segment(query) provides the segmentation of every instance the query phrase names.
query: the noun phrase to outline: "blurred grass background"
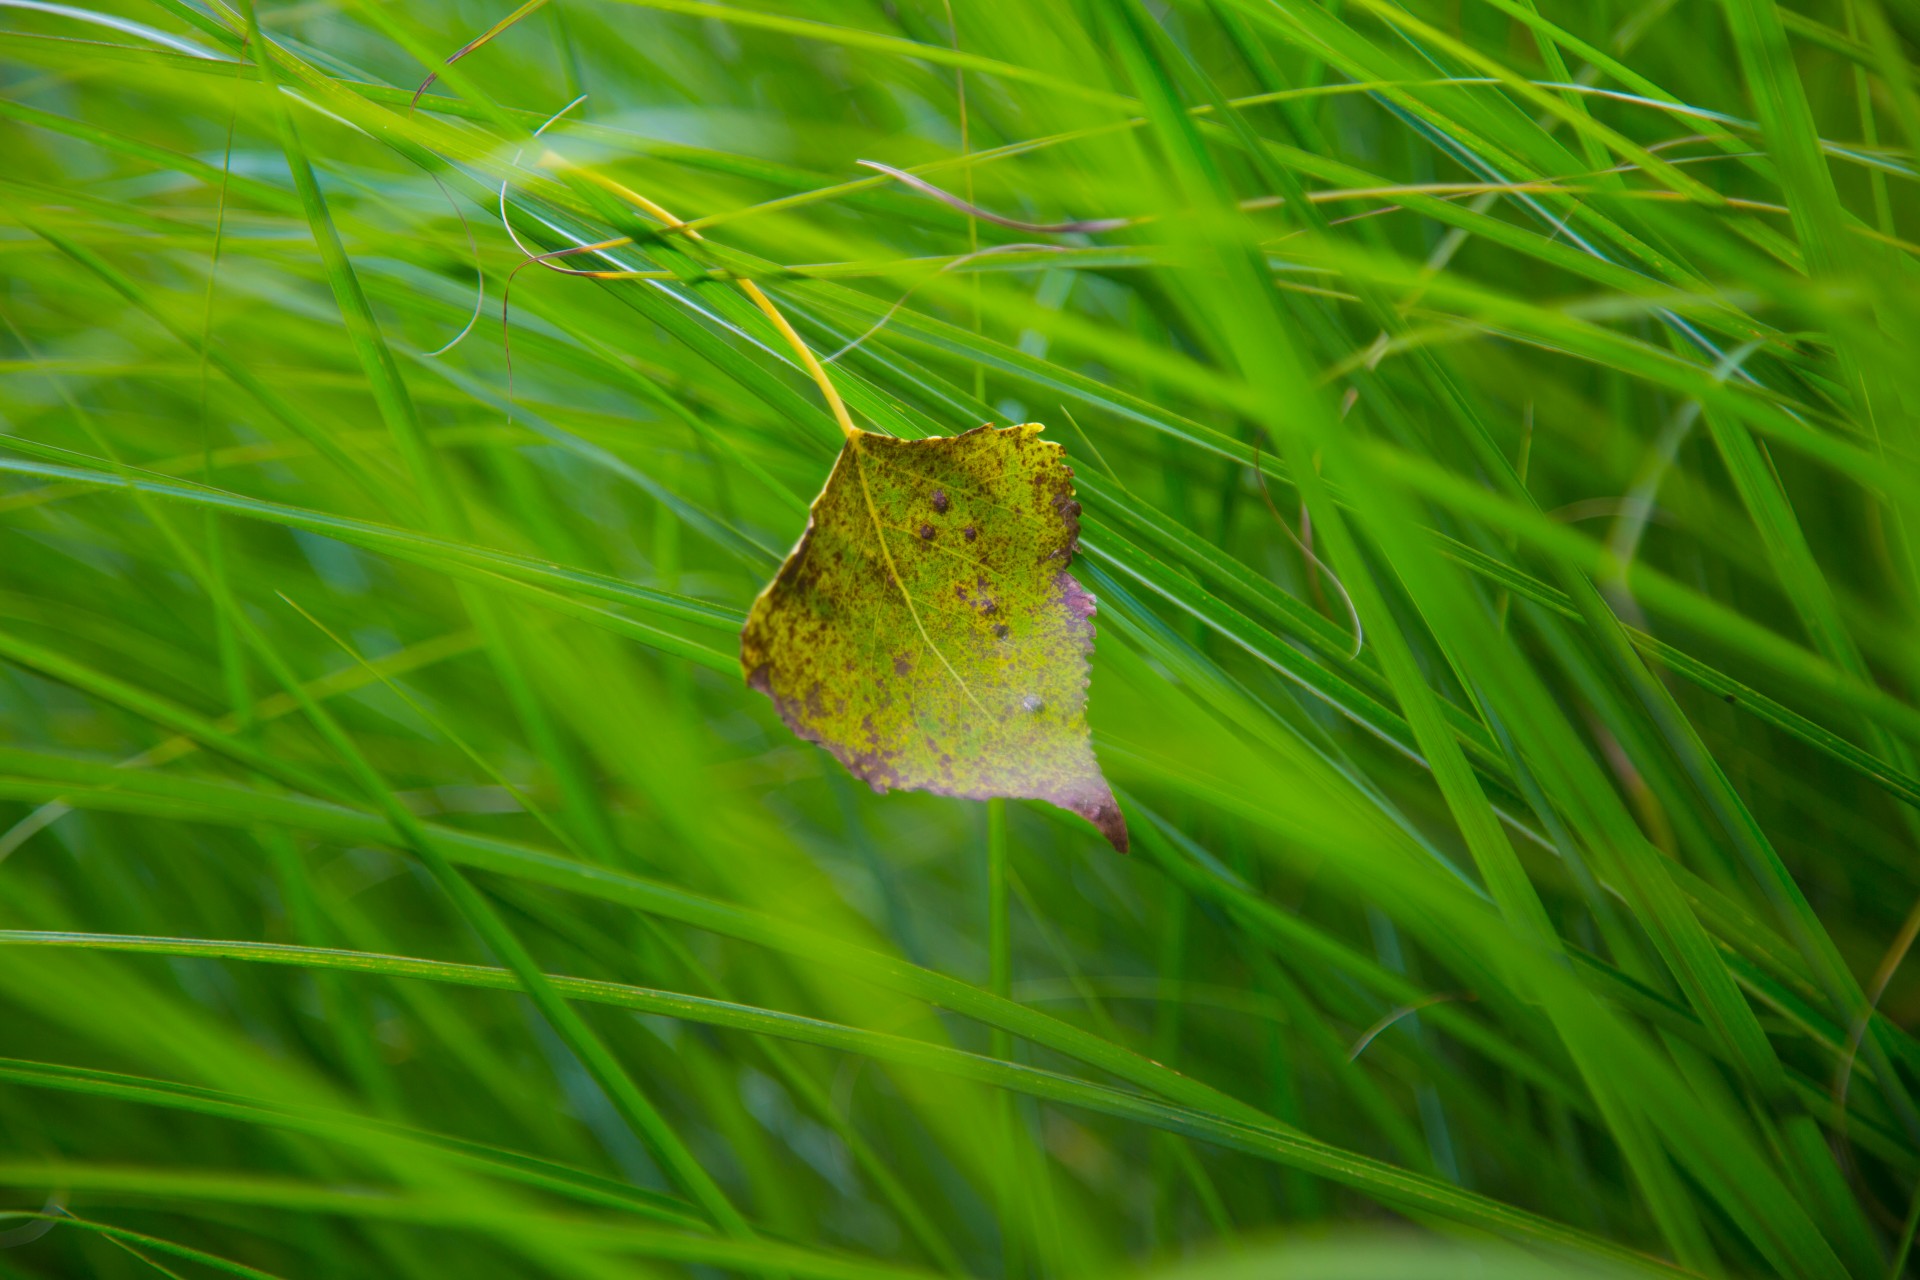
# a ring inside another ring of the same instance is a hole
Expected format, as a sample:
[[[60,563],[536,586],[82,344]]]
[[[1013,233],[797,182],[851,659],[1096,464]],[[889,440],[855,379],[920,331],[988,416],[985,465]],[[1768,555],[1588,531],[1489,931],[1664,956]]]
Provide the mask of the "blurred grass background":
[[[1862,1279],[1905,1274],[1920,1203],[1920,981],[1903,962],[1920,926],[1915,600],[1920,11],[1901,0],[1549,0],[556,1],[552,5],[0,1],[0,1275],[1067,1277],[1169,1267],[1193,1277],[1674,1274]],[[1058,811],[865,792],[741,684],[734,634],[825,478],[839,433],[739,278],[758,281],[823,357],[862,426],[910,437],[1037,419],[1070,451],[1087,517],[1078,574],[1101,602],[1090,718],[1135,835],[1128,858]]]

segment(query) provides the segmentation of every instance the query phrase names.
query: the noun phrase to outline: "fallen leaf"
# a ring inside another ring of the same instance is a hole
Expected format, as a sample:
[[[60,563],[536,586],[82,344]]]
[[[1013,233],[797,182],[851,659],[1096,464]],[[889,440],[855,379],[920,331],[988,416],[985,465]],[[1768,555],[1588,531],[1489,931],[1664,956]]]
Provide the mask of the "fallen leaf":
[[[1128,847],[1126,826],[1091,748],[1085,713],[1095,601],[1067,571],[1077,545],[1079,508],[1061,446],[1040,439],[1041,425],[1027,424],[911,441],[860,431],[849,436],[797,547],[755,602],[742,633],[742,664],[749,685],[767,694],[793,732],[824,747],[875,790],[909,789],[970,798],[1031,798],[1047,801],[1089,819],[1119,851]]]

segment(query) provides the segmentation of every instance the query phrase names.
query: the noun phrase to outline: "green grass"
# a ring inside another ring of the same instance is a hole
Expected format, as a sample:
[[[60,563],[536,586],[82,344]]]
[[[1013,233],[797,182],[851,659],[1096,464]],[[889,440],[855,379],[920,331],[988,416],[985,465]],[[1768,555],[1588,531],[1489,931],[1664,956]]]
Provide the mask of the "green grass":
[[[0,4],[0,1276],[1165,1277],[1738,1276],[1898,1280],[1920,1215],[1920,975],[1903,963],[1920,927],[1920,419],[1920,8],[1897,2],[1414,0],[885,0],[559,0],[518,16],[504,4]],[[1120,858],[1085,823],[1045,807],[868,793],[742,685],[736,632],[827,476],[840,428],[742,279],[756,281],[818,354],[860,426],[910,437],[1039,420],[1070,454],[1086,515],[1077,572],[1101,602],[1090,719],[1136,846]]]

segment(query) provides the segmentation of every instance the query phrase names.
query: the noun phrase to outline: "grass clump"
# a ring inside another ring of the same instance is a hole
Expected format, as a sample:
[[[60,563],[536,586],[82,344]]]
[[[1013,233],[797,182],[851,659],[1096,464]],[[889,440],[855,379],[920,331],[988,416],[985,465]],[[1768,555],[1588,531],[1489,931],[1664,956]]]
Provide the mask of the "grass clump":
[[[0,1274],[1082,1276],[1663,1274],[1898,1277],[1920,1216],[1920,984],[1903,964],[1919,926],[1915,668],[1917,21],[1900,5],[1202,0],[744,6],[683,0],[378,6],[128,3],[0,9],[0,1121]],[[862,428],[909,438],[1041,420],[1077,470],[1084,582],[1100,601],[1089,718],[1135,852],[1048,807],[866,793],[741,682],[736,649],[745,610],[800,530],[843,432],[774,320],[789,321]]]

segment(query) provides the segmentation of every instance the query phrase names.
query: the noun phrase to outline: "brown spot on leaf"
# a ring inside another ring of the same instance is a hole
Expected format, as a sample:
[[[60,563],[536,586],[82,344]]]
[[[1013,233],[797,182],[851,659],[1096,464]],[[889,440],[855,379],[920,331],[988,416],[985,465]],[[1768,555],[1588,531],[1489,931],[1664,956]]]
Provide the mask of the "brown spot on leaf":
[[[936,489],[931,496],[931,502],[936,513],[945,514],[950,508],[950,499],[944,490]]]
[[[971,543],[975,541],[978,533],[977,527],[970,525],[963,529],[963,536],[966,542]]]
[[[918,530],[918,534],[921,539],[927,541],[931,541],[935,536],[935,530],[930,524],[922,523]]]

